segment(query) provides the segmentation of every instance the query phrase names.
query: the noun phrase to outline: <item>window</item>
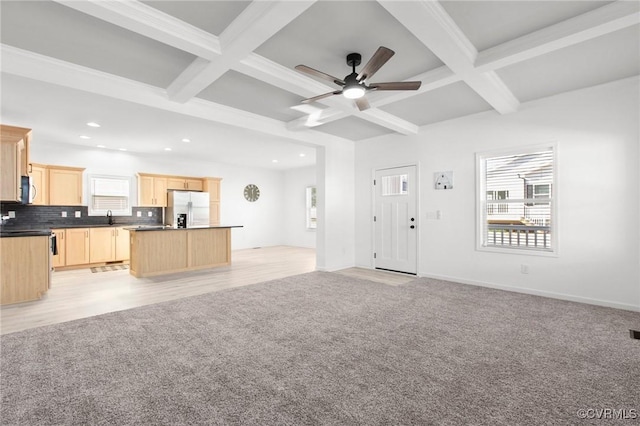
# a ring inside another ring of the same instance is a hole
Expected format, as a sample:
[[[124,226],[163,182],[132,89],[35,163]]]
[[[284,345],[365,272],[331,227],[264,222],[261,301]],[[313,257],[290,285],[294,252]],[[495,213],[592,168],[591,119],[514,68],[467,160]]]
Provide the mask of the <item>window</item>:
[[[106,215],[109,209],[114,216],[120,216],[131,215],[131,210],[130,177],[106,176],[98,176],[94,175],[89,177],[90,197],[88,214],[94,216]]]
[[[408,179],[408,174],[401,174],[403,175],[382,176],[382,196],[407,195],[408,193],[407,189]]]
[[[554,147],[545,146],[515,153],[511,152],[483,154],[478,154],[479,185],[478,194],[478,248],[495,251],[514,250],[539,252],[554,252],[556,248],[554,222],[554,178],[555,162]]]
[[[316,187],[306,187],[306,219],[307,229],[317,229],[317,219],[316,196]]]

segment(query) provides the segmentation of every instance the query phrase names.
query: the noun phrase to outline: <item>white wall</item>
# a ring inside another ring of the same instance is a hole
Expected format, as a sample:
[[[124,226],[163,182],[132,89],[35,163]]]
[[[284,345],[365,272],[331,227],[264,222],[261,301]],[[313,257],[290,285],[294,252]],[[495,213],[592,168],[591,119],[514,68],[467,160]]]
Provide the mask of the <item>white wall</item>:
[[[130,176],[137,192],[135,176],[137,172],[179,175],[188,176],[205,176],[222,177],[221,190],[221,223],[227,225],[242,225],[245,227],[232,230],[232,249],[237,249],[278,245],[285,244],[286,224],[283,219],[282,209],[285,195],[284,172],[180,159],[174,156],[145,156],[124,152],[80,147],[75,145],[57,144],[49,144],[45,141],[34,139],[30,154],[31,162],[79,167],[85,167],[85,200],[87,200],[87,176],[91,174],[100,174]],[[250,203],[244,199],[243,190],[248,183],[256,184],[260,189],[260,197],[257,202]]]
[[[371,215],[372,210],[371,173],[374,168],[418,163],[420,172],[419,275],[446,279],[629,309],[640,310],[640,216],[639,79],[635,77],[604,85],[564,94],[521,105],[519,112],[503,116],[489,112],[424,127],[414,136],[391,135],[356,143],[356,266],[373,267]],[[511,148],[550,142],[557,141],[558,174],[556,182],[558,210],[557,226],[558,256],[552,257],[481,252],[475,249],[476,173],[475,153],[494,149]],[[447,170],[454,171],[454,190],[439,191],[433,190],[433,173]],[[442,211],[442,220],[427,220],[427,212]],[[519,271],[522,264],[529,265],[530,273],[526,276]]]
[[[306,218],[306,188],[312,186],[316,186],[316,167],[307,167],[305,168],[292,169],[284,172],[284,190],[285,194],[283,206],[284,223],[286,224],[284,237],[286,245],[301,247],[316,248],[316,229],[311,230],[307,229]]]

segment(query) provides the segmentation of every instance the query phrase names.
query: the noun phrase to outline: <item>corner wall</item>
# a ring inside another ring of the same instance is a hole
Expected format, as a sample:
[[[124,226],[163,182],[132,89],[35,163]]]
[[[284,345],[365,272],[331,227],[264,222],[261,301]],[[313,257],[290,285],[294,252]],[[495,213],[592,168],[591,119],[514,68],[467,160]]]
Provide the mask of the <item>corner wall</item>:
[[[371,172],[376,168],[407,164],[418,164],[420,177],[419,238],[419,275],[640,311],[640,194],[638,187],[640,181],[639,78],[635,77],[603,85],[522,104],[519,112],[502,116],[492,111],[424,127],[414,136],[385,136],[356,143],[356,266],[373,267],[373,240],[371,223],[372,201]],[[540,144],[557,141],[558,174],[556,181],[558,212],[558,257],[551,257],[480,252],[476,250],[476,172],[475,153],[484,151]],[[433,190],[433,173],[448,170],[454,171],[454,189],[442,191]],[[443,214],[440,220],[427,219],[427,214],[439,210]],[[519,271],[522,264],[528,265],[530,272],[527,276]]]
[[[285,229],[285,239],[284,244],[291,246],[311,248],[316,248],[316,229],[307,229],[306,216],[306,187],[316,186],[316,167],[306,167],[304,168],[292,169],[284,172],[284,194],[283,210]]]

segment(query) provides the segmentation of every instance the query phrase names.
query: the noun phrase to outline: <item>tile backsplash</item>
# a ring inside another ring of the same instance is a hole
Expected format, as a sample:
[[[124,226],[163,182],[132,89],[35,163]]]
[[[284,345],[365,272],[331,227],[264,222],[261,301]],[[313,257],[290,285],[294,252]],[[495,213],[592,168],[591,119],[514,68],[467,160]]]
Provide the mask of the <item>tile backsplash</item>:
[[[4,204],[0,204],[0,210],[3,217],[9,216],[9,212],[14,212],[16,217],[1,221],[4,229],[32,229],[77,226],[92,226],[109,224],[106,216],[88,216],[88,206],[45,206],[14,204]],[[115,225],[152,225],[163,224],[163,207],[132,207],[132,216],[113,216]],[[80,211],[80,217],[75,217],[76,211]],[[66,217],[62,217],[62,212],[66,212]],[[151,211],[152,217],[148,216]],[[139,218],[137,212],[141,213]]]

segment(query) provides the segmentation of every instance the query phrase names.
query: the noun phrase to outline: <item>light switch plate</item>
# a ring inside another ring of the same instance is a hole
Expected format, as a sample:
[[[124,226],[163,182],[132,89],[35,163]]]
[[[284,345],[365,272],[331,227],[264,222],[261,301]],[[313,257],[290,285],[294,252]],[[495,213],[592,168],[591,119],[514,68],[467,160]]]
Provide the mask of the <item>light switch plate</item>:
[[[14,211],[9,211],[8,214],[9,218],[15,218],[16,216],[16,212]]]
[[[81,216],[81,211],[75,211],[75,216],[76,218],[80,218]]]
[[[62,211],[61,213],[61,217],[65,218],[67,217],[67,213],[66,211]]]
[[[153,216],[153,212],[149,211],[148,213],[148,217],[152,217]]]
[[[137,213],[137,217],[142,217],[142,212],[140,211],[135,212]]]

